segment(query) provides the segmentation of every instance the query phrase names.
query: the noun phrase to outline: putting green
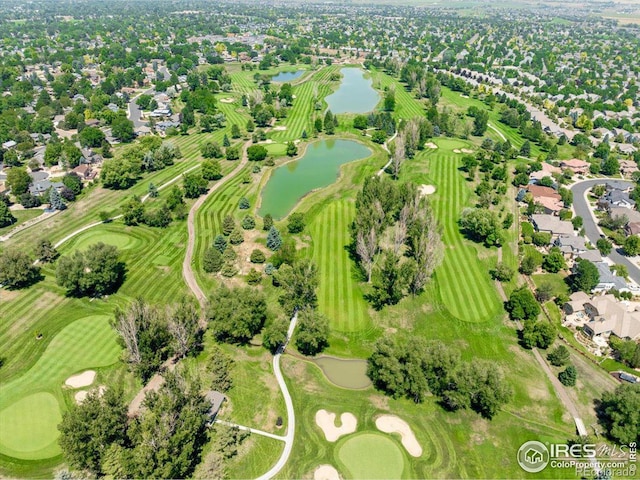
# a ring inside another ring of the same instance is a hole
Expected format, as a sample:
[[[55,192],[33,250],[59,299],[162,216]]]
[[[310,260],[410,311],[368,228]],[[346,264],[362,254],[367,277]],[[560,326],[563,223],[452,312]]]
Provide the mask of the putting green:
[[[405,464],[404,455],[394,440],[378,433],[368,432],[348,437],[340,447],[337,454],[338,460],[348,472],[347,478],[362,479],[401,479]]]
[[[51,393],[40,392],[25,397],[6,408],[0,412],[0,429],[2,433],[0,440],[0,448],[2,452],[13,457],[23,459],[33,459],[46,458],[57,455],[60,451],[57,443],[58,433],[57,426],[62,419],[57,399]]]
[[[122,250],[128,249],[132,248],[138,244],[138,239],[131,235],[121,232],[117,232],[104,231],[104,229],[98,227],[80,235],[74,244],[74,249],[81,250],[85,250],[90,246],[99,242],[114,246]]]
[[[0,385],[0,454],[22,459],[40,459],[49,458],[60,454],[57,438],[59,434],[57,426],[61,420],[60,406],[57,398],[50,393],[44,393],[43,390],[62,393],[64,381],[71,375],[87,369],[111,365],[117,361],[121,350],[117,342],[117,335],[109,323],[111,317],[104,315],[96,315],[83,318],[70,323],[53,338],[42,355],[32,367],[22,375]]]

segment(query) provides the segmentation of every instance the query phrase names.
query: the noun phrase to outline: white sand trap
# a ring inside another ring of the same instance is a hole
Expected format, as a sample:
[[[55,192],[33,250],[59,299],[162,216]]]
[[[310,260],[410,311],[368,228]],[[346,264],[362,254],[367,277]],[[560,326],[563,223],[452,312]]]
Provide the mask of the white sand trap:
[[[468,149],[464,148],[460,150],[462,151],[460,152],[467,154],[472,154],[473,152],[473,150]]]
[[[436,190],[434,186],[432,185],[428,185],[424,184],[420,186],[420,194],[424,196],[433,194]]]
[[[355,416],[348,412],[342,413],[340,417],[341,426],[337,428],[335,424],[336,414],[322,409],[316,413],[315,419],[317,424],[323,431],[328,442],[336,442],[341,436],[355,432],[357,425],[357,420]]]
[[[225,103],[229,104],[234,102],[236,100],[233,98],[224,98],[219,100],[221,103]]]
[[[85,387],[91,385],[94,381],[96,376],[96,372],[92,370],[88,370],[82,373],[69,377],[65,382],[66,385],[73,388],[80,388]]]
[[[405,421],[398,417],[393,415],[382,415],[376,419],[376,427],[381,431],[387,433],[399,433],[401,437],[401,442],[409,454],[415,457],[418,457],[422,455],[422,449],[410,427]]]
[[[287,127],[285,126],[275,126],[274,128],[273,126],[273,131],[283,131],[287,130]]]
[[[75,399],[77,404],[81,404],[87,397],[89,393],[89,391],[85,390],[81,390],[77,392],[76,392],[74,396],[74,400]],[[106,389],[106,386],[102,385],[101,384],[98,388],[98,395],[101,396],[103,395]]]
[[[460,149],[454,149],[453,152],[457,154],[458,154],[462,153]]]
[[[340,476],[339,473],[333,466],[324,464],[326,465],[321,465],[316,468],[314,472],[314,480],[340,480]]]
[[[438,147],[435,143],[431,142],[427,142],[426,144],[425,142],[425,146],[432,149],[437,149]]]
[[[268,140],[265,140],[257,143],[264,144],[271,144],[275,142],[271,139],[266,139]]]

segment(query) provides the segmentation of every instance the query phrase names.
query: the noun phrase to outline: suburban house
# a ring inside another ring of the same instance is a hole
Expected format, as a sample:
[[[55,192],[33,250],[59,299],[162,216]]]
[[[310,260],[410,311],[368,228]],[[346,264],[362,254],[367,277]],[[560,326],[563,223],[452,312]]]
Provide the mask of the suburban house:
[[[584,304],[590,300],[590,298],[585,292],[579,291],[571,294],[568,301],[563,306],[563,310],[566,315],[574,315],[582,313],[585,313],[585,308]]]
[[[82,164],[71,170],[78,175],[83,181],[91,181],[97,176],[97,172],[93,171],[92,167],[87,164]]]
[[[577,259],[587,260],[593,263],[598,262],[602,262],[602,257],[600,253],[597,249],[593,249],[595,250],[587,250],[583,252],[576,254],[575,257]]]
[[[631,199],[628,192],[616,189],[612,189],[605,194],[598,202],[599,207],[607,210],[613,207],[622,207],[628,209],[632,209],[635,205],[635,201]]]
[[[526,189],[533,197],[533,201],[544,208],[545,213],[549,214],[556,213],[563,209],[564,207],[560,194],[553,188],[531,184],[526,187]]]
[[[29,194],[36,196],[42,196],[51,188],[55,188],[60,192],[64,186],[62,182],[52,182],[48,179],[44,179],[34,182],[29,188]]]
[[[13,140],[9,140],[9,141],[2,143],[2,148],[6,150],[7,150],[16,146],[17,144],[17,142]]]
[[[592,299],[584,304],[585,312],[590,320],[583,325],[583,332],[593,339],[595,337],[602,337],[607,338],[612,334],[622,339],[634,340],[640,337],[640,312],[636,311],[628,312],[625,305],[617,301],[613,295],[594,296]]]
[[[570,236],[560,236],[556,238],[553,244],[558,247],[563,254],[574,256],[583,253],[587,250],[584,237],[572,235]]]
[[[536,181],[540,180],[545,177],[552,177],[552,174],[557,173],[561,173],[561,169],[550,164],[546,162],[542,162],[542,169],[535,172],[531,172],[529,176],[530,180],[534,180]]]
[[[589,173],[590,163],[582,160],[576,159],[569,160],[560,162],[560,167],[564,169],[569,169],[575,174],[585,174]]]
[[[628,291],[629,289],[625,279],[611,272],[609,264],[602,262],[594,262],[594,265],[597,267],[600,278],[598,283],[593,290],[595,292],[607,291],[614,288],[620,291]]]
[[[560,236],[573,236],[573,226],[571,222],[560,220],[557,216],[546,214],[533,214],[531,217],[531,221],[535,229],[540,232],[547,232],[552,234],[552,240]]]
[[[624,176],[629,176],[638,171],[639,171],[638,167],[636,162],[632,160],[621,160],[619,161],[620,167],[620,173]]]

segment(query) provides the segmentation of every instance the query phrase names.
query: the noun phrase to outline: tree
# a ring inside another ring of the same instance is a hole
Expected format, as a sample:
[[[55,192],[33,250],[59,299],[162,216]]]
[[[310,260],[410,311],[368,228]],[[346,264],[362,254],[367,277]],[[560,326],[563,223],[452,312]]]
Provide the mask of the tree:
[[[610,156],[602,162],[601,167],[601,173],[605,175],[616,175],[620,173],[620,165],[618,160],[614,156]]]
[[[181,188],[176,185],[174,185],[169,192],[166,202],[167,207],[171,210],[174,211],[181,206],[184,206],[183,192]]]
[[[184,358],[197,344],[200,329],[199,326],[199,316],[197,308],[193,300],[185,297],[176,305],[171,308],[168,315],[168,330],[172,337],[173,351],[180,357]]]
[[[232,124],[231,129],[231,135],[233,139],[241,138],[242,134],[237,124]]]
[[[396,103],[395,96],[395,90],[392,88],[386,92],[384,99],[384,110],[388,112],[394,111]]]
[[[261,145],[252,145],[247,148],[247,157],[249,161],[261,161],[265,159],[268,153],[267,149]]]
[[[222,227],[224,236],[229,236],[231,233],[236,227],[235,222],[232,216],[230,215],[226,215],[223,220]]]
[[[235,228],[231,233],[229,237],[229,242],[233,245],[237,245],[241,244],[244,240],[243,234],[241,230]]]
[[[201,148],[201,153],[204,158],[221,158],[223,155],[222,149],[218,143],[214,142],[206,142]]]
[[[61,211],[66,209],[66,205],[63,200],[56,188],[51,188],[49,194],[49,200],[50,208],[52,209]]]
[[[205,160],[201,165],[201,174],[204,179],[210,181],[214,181],[222,178],[221,167],[219,160]]]
[[[7,205],[4,201],[0,201],[0,228],[2,228],[11,225],[17,221],[17,220],[12,214]]]
[[[240,200],[238,205],[240,210],[246,210],[250,208],[250,204],[247,198],[246,197],[242,197]]]
[[[140,159],[120,157],[104,161],[100,175],[100,178],[106,188],[117,189],[126,189],[134,185],[138,179],[141,172],[142,164]]]
[[[548,348],[555,340],[556,336],[555,328],[549,323],[535,320],[534,319],[524,321],[524,327],[522,331],[522,343],[527,348],[532,348],[536,347],[544,349]]]
[[[367,275],[367,283],[371,282],[374,258],[376,252],[378,247],[377,240],[377,236],[375,228],[372,226],[367,235],[361,231],[358,231],[356,241],[356,252],[360,262]]]
[[[540,308],[535,298],[526,285],[513,291],[505,304],[505,308],[512,320],[535,320],[540,312]]]
[[[503,262],[499,262],[494,269],[490,271],[492,278],[501,282],[506,282],[510,281],[515,273],[513,269],[504,263]]]
[[[286,153],[287,156],[292,157],[296,155],[297,155],[298,151],[297,147],[295,143],[291,141],[290,140],[287,144]]]
[[[354,118],[353,122],[353,126],[355,129],[362,130],[366,130],[368,127],[368,121],[366,116],[364,115],[356,115]]]
[[[225,132],[223,139],[223,147],[225,148],[229,148],[231,145],[230,141],[226,133]]]
[[[592,263],[586,260],[580,259],[574,264],[573,273],[570,278],[570,281],[573,291],[583,291],[589,294],[599,282],[599,273],[597,267]]]
[[[261,283],[262,279],[262,275],[259,271],[254,268],[251,268],[246,277],[246,280],[249,285],[257,285]]]
[[[126,432],[128,422],[127,413],[127,406],[123,400],[122,392],[116,389],[109,388],[102,395],[95,389],[90,392],[81,404],[73,406],[63,416],[62,421],[58,427],[60,434],[59,442],[63,455],[70,466],[79,470],[88,470],[95,474],[103,473],[102,467],[107,451],[112,445],[121,447],[127,443]]]
[[[269,231],[273,225],[273,219],[271,215],[270,214],[266,214],[263,218],[263,230],[265,231]]]
[[[135,137],[133,125],[133,122],[129,120],[125,117],[117,117],[112,124],[112,135],[117,139],[124,143],[131,142]]]
[[[601,255],[605,256],[609,255],[612,250],[613,247],[612,242],[605,238],[601,238],[596,241],[596,246]]]
[[[279,250],[282,245],[282,239],[278,230],[273,224],[269,230],[266,242],[267,247],[271,250],[275,251]]]
[[[318,283],[318,271],[314,262],[309,259],[304,258],[295,261],[292,265],[286,264],[282,264],[274,276],[277,283],[283,291],[279,298],[279,302],[282,306],[287,315],[292,315],[296,310],[300,310],[306,308],[316,308],[317,304],[317,297],[316,290]]]
[[[370,296],[375,308],[378,310],[382,309],[385,305],[395,305],[403,298],[403,292],[408,276],[402,275],[400,268],[400,258],[395,252],[388,250],[383,254],[382,266],[373,277],[373,290]]]
[[[550,300],[553,296],[554,290],[553,285],[549,282],[542,282],[535,292],[535,297],[538,302],[544,303]]]
[[[205,251],[202,262],[203,270],[208,273],[216,273],[221,270],[223,265],[223,261],[222,254],[216,247],[213,246],[208,248]],[[226,240],[222,237],[225,242],[225,249],[226,247]]]
[[[501,227],[499,219],[494,211],[490,210],[475,208],[468,208],[463,211],[458,223],[463,230],[472,240],[484,242],[486,246],[500,245],[502,241]]]
[[[228,147],[225,152],[225,156],[227,160],[231,161],[238,160],[240,157],[240,152],[238,148],[236,147]]]
[[[225,250],[227,247],[227,241],[224,235],[219,234],[214,238],[213,247],[217,250],[222,254]],[[234,227],[232,225],[231,231],[228,233],[230,234]]]
[[[40,279],[40,269],[33,265],[33,260],[26,252],[11,248],[0,253],[0,284],[9,289],[17,289],[29,286]]]
[[[250,255],[250,259],[251,263],[260,264],[264,263],[266,260],[266,258],[262,250],[258,249],[254,249]]]
[[[61,182],[68,188],[76,195],[78,195],[82,192],[83,186],[82,180],[79,175],[74,172],[70,172],[71,173],[66,173]]]
[[[267,306],[265,296],[258,291],[249,287],[243,288],[229,289],[223,286],[219,288],[211,295],[206,315],[215,338],[221,341],[244,344],[261,331],[267,316]]]
[[[633,340],[625,340],[612,336],[609,340],[610,345],[619,360],[632,368],[640,368],[640,345]]]
[[[525,157],[529,157],[531,153],[531,144],[527,139],[522,145],[519,152],[520,155]]]
[[[547,356],[547,358],[552,365],[560,367],[565,365],[569,362],[570,358],[570,354],[568,349],[564,345],[560,345],[552,350]]]
[[[599,420],[605,428],[608,437],[622,444],[627,444],[638,441],[640,429],[640,384],[624,384],[617,387],[614,392],[605,392],[597,409]]]
[[[296,347],[302,354],[312,356],[322,352],[328,346],[329,326],[329,320],[323,315],[315,310],[305,309],[298,312],[298,328],[295,337]]]
[[[299,233],[303,231],[305,227],[304,216],[302,213],[292,213],[289,217],[287,228],[290,234],[295,234]]]
[[[488,127],[488,123],[489,115],[487,111],[483,109],[479,109],[474,117],[474,122],[473,135],[480,136],[484,135]]]
[[[640,236],[636,235],[630,235],[625,239],[623,249],[624,247],[624,252],[625,256],[635,256],[640,254]]]
[[[32,183],[32,179],[31,177],[24,168],[13,167],[8,170],[6,177],[6,186],[11,189],[11,193],[15,196],[19,196],[28,191],[29,187]]]
[[[234,361],[229,355],[224,352],[220,346],[216,345],[212,345],[209,350],[211,351],[207,368],[211,375],[211,388],[220,392],[227,392],[233,385],[232,371],[235,365]]]
[[[37,243],[35,248],[35,252],[36,258],[40,261],[44,263],[50,263],[59,257],[59,253],[56,249],[52,244],[50,240],[42,238]]]
[[[123,204],[122,209],[123,221],[125,225],[132,226],[140,224],[144,222],[145,210],[144,205],[138,196],[136,194]]]
[[[64,256],[59,259],[56,271],[56,278],[58,285],[65,287],[68,295],[77,296],[100,296],[115,292],[124,280],[125,272],[125,264],[119,260],[119,250],[114,246],[100,242],[91,246],[84,252],[76,251],[70,256]]]
[[[569,365],[566,369],[562,371],[558,374],[558,378],[561,383],[566,386],[575,386],[577,377],[577,370],[573,365]]]
[[[86,147],[95,148],[100,147],[105,139],[105,135],[99,128],[95,127],[85,127],[79,134],[79,140],[82,146]]]
[[[287,318],[281,317],[273,320],[271,323],[267,325],[263,332],[263,346],[269,350],[273,354],[277,353],[280,346],[285,344],[287,340],[287,335],[290,322]]]
[[[184,194],[186,198],[197,198],[201,195],[207,192],[207,180],[204,179],[201,173],[192,172],[183,174],[183,182]]]
[[[566,264],[563,253],[556,247],[553,247],[548,255],[544,255],[543,267],[546,271],[551,273],[555,273],[566,268]]]
[[[149,183],[148,192],[148,196],[151,198],[157,198],[159,194],[159,192],[156,186],[151,182]]]

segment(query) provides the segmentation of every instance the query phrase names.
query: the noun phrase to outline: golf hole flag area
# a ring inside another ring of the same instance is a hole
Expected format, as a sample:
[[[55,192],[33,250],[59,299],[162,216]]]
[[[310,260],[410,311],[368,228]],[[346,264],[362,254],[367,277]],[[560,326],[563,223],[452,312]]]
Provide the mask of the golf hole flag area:
[[[108,316],[99,315],[82,318],[73,322],[60,331],[51,341],[42,355],[34,365],[22,375],[0,386],[0,454],[23,460],[39,460],[54,457],[60,454],[60,449],[57,441],[59,434],[57,427],[61,421],[64,408],[64,390],[91,385],[95,379],[95,371],[85,369],[104,367],[114,364],[118,359],[121,350],[116,340],[116,334],[110,326]]]

